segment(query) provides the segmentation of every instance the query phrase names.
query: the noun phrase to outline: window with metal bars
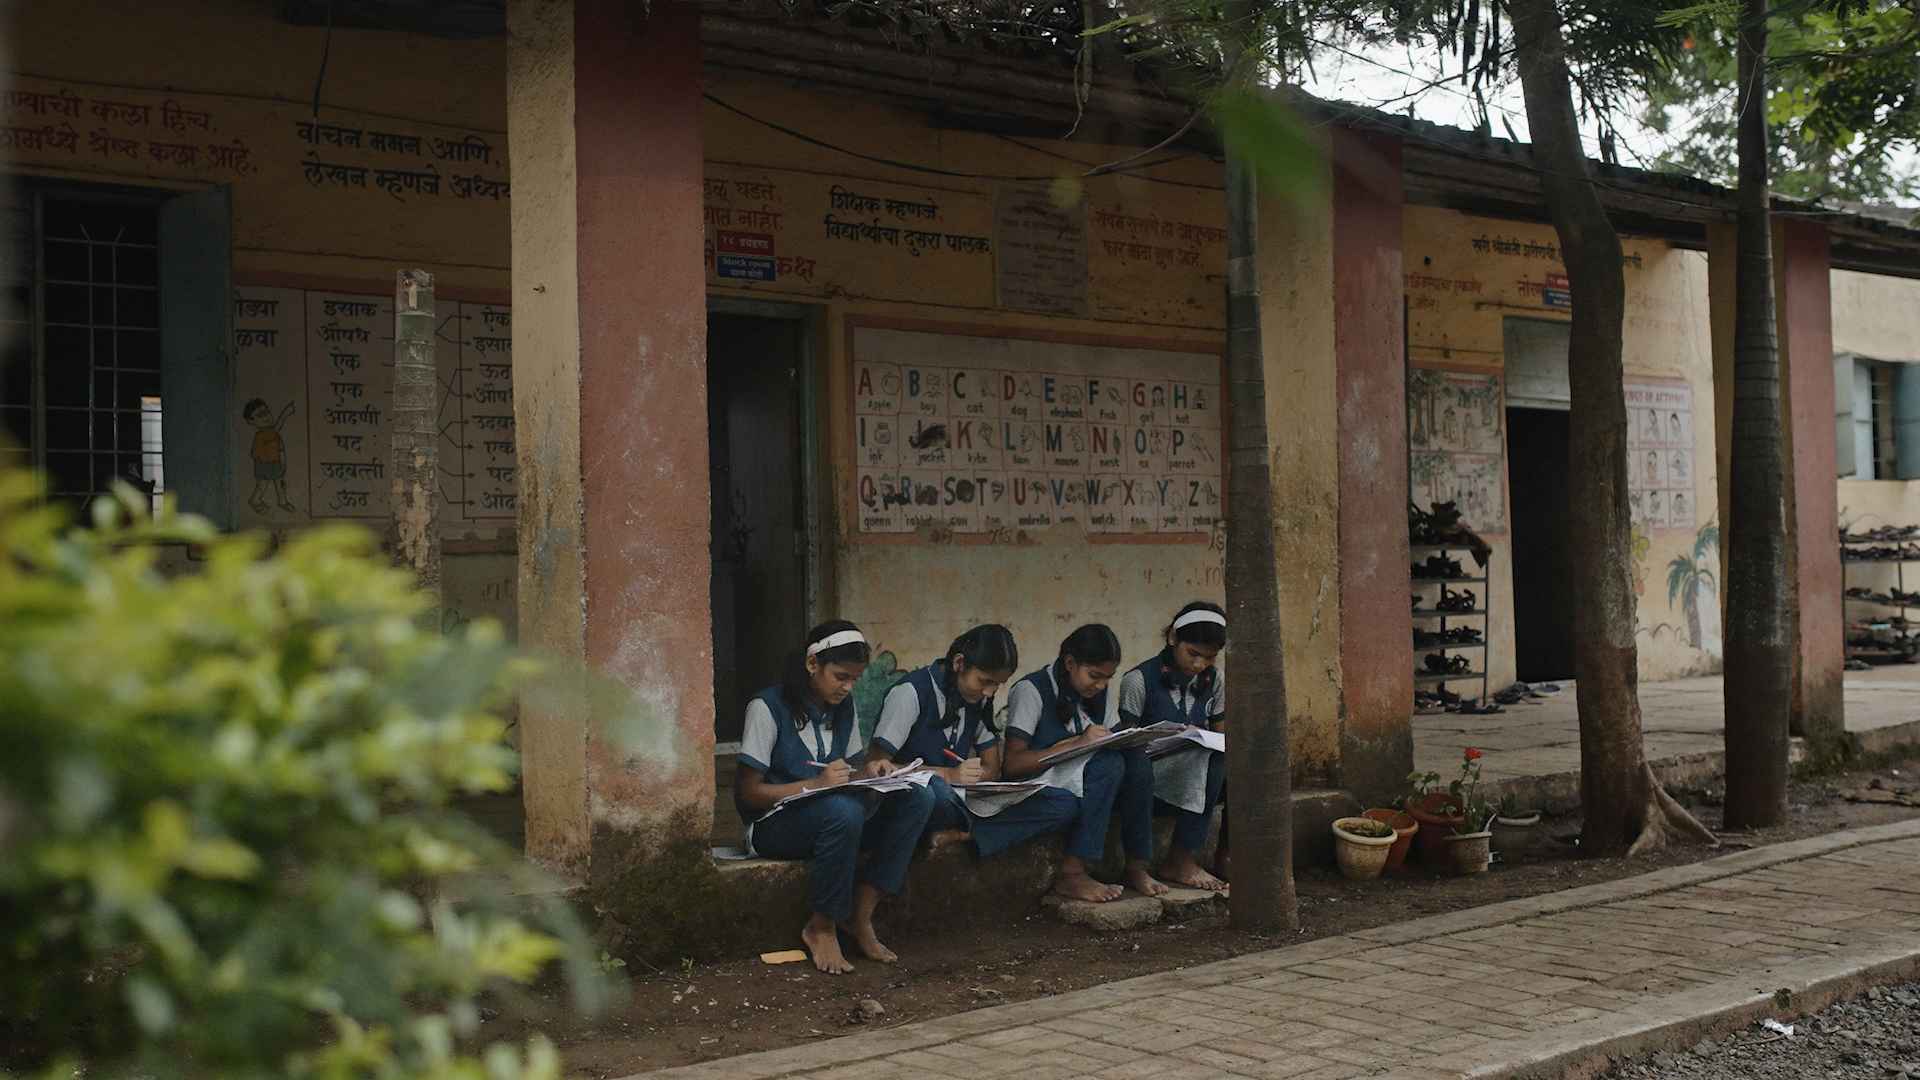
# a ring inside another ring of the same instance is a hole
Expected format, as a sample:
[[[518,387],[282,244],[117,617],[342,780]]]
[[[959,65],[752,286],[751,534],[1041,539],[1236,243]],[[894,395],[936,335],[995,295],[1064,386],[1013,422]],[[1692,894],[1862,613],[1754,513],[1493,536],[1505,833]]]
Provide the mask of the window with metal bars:
[[[1890,364],[1876,363],[1871,366],[1871,397],[1873,477],[1884,479],[1898,477],[1895,414],[1895,368]]]
[[[11,254],[5,318],[9,341],[0,376],[0,424],[8,457],[43,469],[53,498],[82,503],[121,478],[157,500],[166,489],[162,442],[161,356],[157,210],[151,203],[57,191],[18,192],[5,209],[5,226]]]

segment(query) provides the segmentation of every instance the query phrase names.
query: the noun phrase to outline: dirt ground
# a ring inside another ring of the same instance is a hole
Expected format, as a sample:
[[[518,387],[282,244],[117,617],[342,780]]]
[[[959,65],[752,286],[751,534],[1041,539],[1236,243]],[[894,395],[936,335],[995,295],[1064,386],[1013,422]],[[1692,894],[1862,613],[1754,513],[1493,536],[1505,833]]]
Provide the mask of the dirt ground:
[[[1346,882],[1330,867],[1302,867],[1297,877],[1302,928],[1296,935],[1260,936],[1235,931],[1220,922],[1158,925],[1137,931],[1101,934],[1062,924],[1038,911],[998,929],[979,929],[940,939],[886,937],[902,958],[897,967],[865,962],[850,976],[828,977],[803,964],[768,966],[751,957],[718,964],[684,964],[670,970],[630,969],[631,994],[622,1005],[596,1018],[567,1015],[559,992],[508,1006],[486,1026],[488,1037],[517,1037],[541,1030],[561,1045],[571,1077],[605,1078],[765,1050],[1045,996],[1454,910],[1597,883],[1756,846],[1909,818],[1920,811],[1903,805],[1855,803],[1840,797],[1878,777],[1889,788],[1916,784],[1916,761],[1793,785],[1791,823],[1763,832],[1727,834],[1719,851],[1691,845],[1632,860],[1583,860],[1570,840],[1554,839],[1538,856],[1467,878],[1440,878],[1418,872],[1372,882]],[[1714,791],[1683,799],[1711,827],[1721,820]],[[1558,819],[1543,824],[1556,839],[1577,835],[1578,820]]]

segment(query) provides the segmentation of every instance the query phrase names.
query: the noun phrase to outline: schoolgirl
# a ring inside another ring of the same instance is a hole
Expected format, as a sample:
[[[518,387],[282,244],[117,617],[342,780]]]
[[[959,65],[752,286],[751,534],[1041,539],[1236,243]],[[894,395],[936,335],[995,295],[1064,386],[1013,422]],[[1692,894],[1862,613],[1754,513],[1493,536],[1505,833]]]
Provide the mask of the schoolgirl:
[[[1128,671],[1121,679],[1118,699],[1123,726],[1170,722],[1218,731],[1225,730],[1224,687],[1216,662],[1227,641],[1226,618],[1220,605],[1198,601],[1183,606],[1164,632],[1164,647],[1158,654]],[[1198,853],[1204,849],[1214,809],[1220,804],[1224,785],[1224,754],[1195,745],[1154,759],[1156,811],[1175,816],[1170,850],[1157,872],[1165,880],[1192,888],[1222,890],[1228,838],[1223,820],[1213,874],[1199,866]]]
[[[954,641],[943,657],[911,673],[888,692],[867,750],[867,761],[901,764],[918,759],[933,770],[934,807],[927,826],[928,833],[973,832],[974,818],[955,786],[999,778],[1001,749],[994,719],[994,695],[1015,673],[1019,656],[1012,633],[1003,626],[990,624],[973,627]]]
[[[1142,750],[1102,750],[1045,768],[1040,761],[1047,753],[1100,739],[1120,722],[1118,694],[1109,690],[1122,656],[1118,640],[1107,625],[1093,624],[1078,628],[1062,643],[1057,661],[1021,679],[1010,692],[1004,771],[1009,780],[1037,776],[1050,786],[1044,791],[1064,791],[1075,799],[1074,813],[1067,825],[1066,851],[1053,889],[1071,898],[1100,902],[1119,898],[1123,887],[1093,880],[1086,867],[1101,858],[1111,816],[1118,810],[1127,863],[1124,882],[1144,895],[1162,895],[1168,888],[1151,875],[1153,772]]]
[[[837,930],[846,929],[863,955],[888,964],[898,958],[875,934],[873,916],[882,895],[897,895],[933,804],[933,793],[923,785],[884,794],[855,790],[824,793],[774,809],[781,799],[813,789],[843,783],[856,774],[848,758],[849,743],[858,726],[852,690],[870,660],[870,649],[860,630],[849,621],[831,621],[809,631],[802,651],[792,658],[784,683],[760,691],[747,707],[734,793],[751,852],[773,858],[807,860],[811,917],[800,934],[819,971],[837,975],[853,970],[840,947]],[[868,776],[892,772],[890,763],[871,762],[859,770]]]

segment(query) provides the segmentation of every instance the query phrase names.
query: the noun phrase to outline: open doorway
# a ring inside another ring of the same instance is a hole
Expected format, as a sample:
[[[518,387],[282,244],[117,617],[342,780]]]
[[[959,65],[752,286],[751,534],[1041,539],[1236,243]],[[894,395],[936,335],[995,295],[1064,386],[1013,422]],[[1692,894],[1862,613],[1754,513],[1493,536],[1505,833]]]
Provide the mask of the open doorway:
[[[1514,609],[1516,677],[1523,682],[1559,681],[1573,678],[1573,603],[1568,584],[1571,572],[1567,485],[1569,470],[1569,392],[1567,378],[1568,324],[1557,321],[1508,317],[1503,332],[1507,388],[1508,449]]]
[[[748,696],[778,679],[787,655],[808,627],[809,609],[805,320],[715,311],[708,319],[708,383],[714,679],[717,741],[739,740]]]

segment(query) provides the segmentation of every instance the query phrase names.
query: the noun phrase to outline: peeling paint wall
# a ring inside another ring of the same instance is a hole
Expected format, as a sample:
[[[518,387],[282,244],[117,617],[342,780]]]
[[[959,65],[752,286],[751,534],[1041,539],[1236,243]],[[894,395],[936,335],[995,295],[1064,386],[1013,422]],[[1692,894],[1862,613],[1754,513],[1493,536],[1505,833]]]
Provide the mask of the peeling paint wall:
[[[576,222],[577,161],[572,120],[575,110],[572,4],[564,0],[514,0],[507,9],[514,48],[509,52],[510,124],[521,137],[513,143],[513,175],[520,178],[521,192],[511,203],[515,309],[518,320],[515,413],[522,471],[518,544],[518,622],[524,643],[560,658],[580,658],[586,648],[579,413],[580,373],[579,277]],[[587,865],[590,839],[586,763],[587,715],[585,694],[552,693],[523,702],[520,728],[528,850],[557,869],[577,874]],[[560,671],[561,682],[573,681],[573,673]]]
[[[1697,631],[1683,589],[1667,588],[1675,560],[1695,561],[1696,547],[1705,547],[1700,567],[1718,558],[1708,526],[1718,520],[1712,349],[1705,256],[1650,239],[1622,237],[1628,259],[1624,362],[1628,382],[1646,378],[1682,383],[1691,389],[1693,408],[1694,525],[1683,528],[1637,527],[1634,533],[1634,580],[1639,599],[1637,638],[1641,679],[1657,680],[1718,671],[1718,603],[1701,600],[1711,583],[1695,576],[1695,610],[1704,613]],[[1548,226],[1480,218],[1431,208],[1408,208],[1405,256],[1410,313],[1410,347],[1414,365],[1505,374],[1503,323],[1508,316],[1564,320],[1568,312],[1555,289],[1564,286],[1554,230]],[[1504,511],[1496,522],[1476,522],[1494,548],[1489,636],[1493,644],[1492,687],[1500,688],[1515,680],[1510,519]],[[1503,505],[1511,505],[1511,490],[1504,491]]]

